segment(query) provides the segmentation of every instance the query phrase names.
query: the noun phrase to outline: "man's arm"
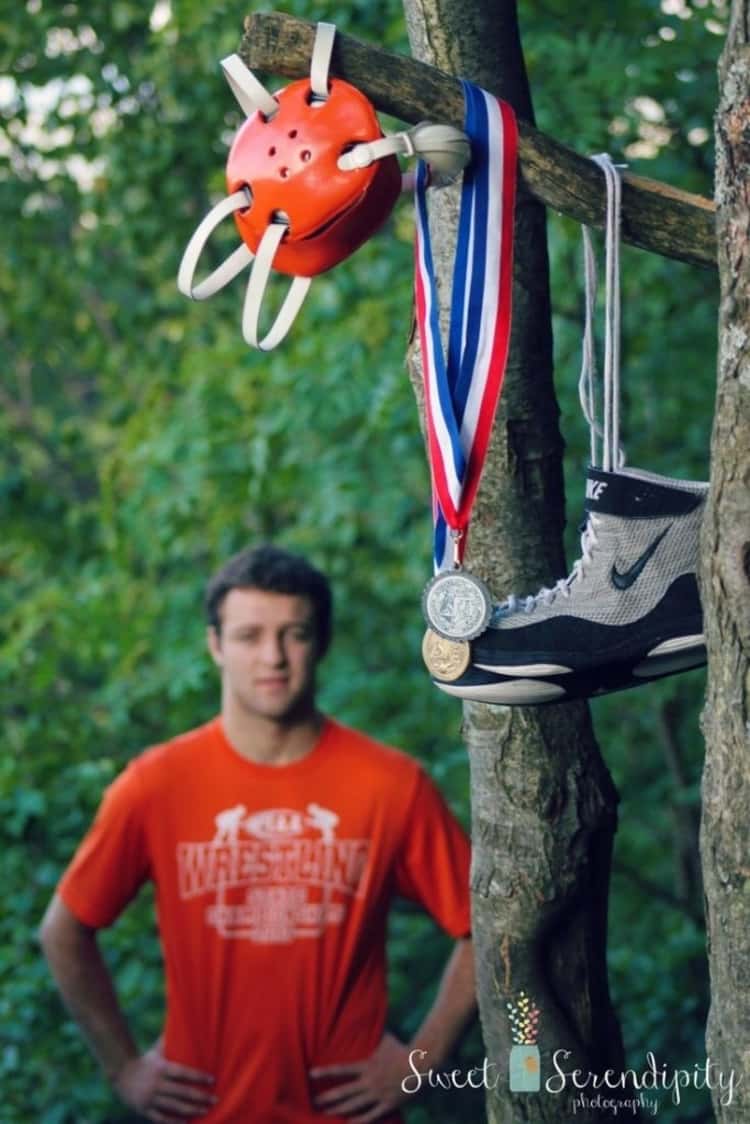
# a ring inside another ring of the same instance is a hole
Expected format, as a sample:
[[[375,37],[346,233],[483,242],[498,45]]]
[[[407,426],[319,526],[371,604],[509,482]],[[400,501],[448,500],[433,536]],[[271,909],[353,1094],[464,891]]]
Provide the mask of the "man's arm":
[[[444,970],[437,995],[434,1003],[409,1045],[409,1051],[424,1050],[424,1068],[439,1067],[450,1054],[470,1019],[476,1012],[475,976],[473,942],[468,938],[457,941]]]
[[[201,1115],[216,1102],[206,1087],[213,1080],[210,1075],[166,1061],[158,1045],[144,1054],[140,1054],[118,1002],[111,976],[99,949],[95,930],[81,923],[56,894],[48,907],[40,929],[40,941],[54,979],[68,1009],[83,1031],[106,1076],[126,1103],[159,1124],[168,1124]]]
[[[362,1062],[319,1067],[309,1072],[312,1078],[347,1077],[351,1079],[319,1095],[315,1101],[316,1107],[335,1115],[343,1115],[353,1124],[367,1124],[392,1111],[409,1098],[408,1083],[405,1090],[403,1083],[409,1077],[416,1082],[416,1072],[439,1067],[449,1055],[476,1009],[473,945],[470,938],[457,941],[443,972],[435,1001],[420,1027],[408,1045],[401,1042],[390,1033],[386,1033],[373,1054]]]

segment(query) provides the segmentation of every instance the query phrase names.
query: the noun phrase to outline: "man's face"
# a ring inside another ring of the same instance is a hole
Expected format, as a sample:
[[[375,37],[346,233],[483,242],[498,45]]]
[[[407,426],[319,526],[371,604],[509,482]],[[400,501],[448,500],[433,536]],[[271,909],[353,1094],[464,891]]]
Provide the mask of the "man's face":
[[[308,597],[249,589],[232,589],[223,601],[220,611],[221,629],[219,634],[210,627],[208,634],[209,648],[214,661],[221,670],[223,688],[247,714],[284,722],[307,713],[314,699],[317,645],[313,604]]]

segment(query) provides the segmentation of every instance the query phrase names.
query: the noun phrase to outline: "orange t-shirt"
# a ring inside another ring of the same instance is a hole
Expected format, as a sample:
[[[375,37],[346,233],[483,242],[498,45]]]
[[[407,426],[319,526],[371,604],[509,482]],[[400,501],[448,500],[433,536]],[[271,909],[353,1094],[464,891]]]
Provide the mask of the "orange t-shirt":
[[[81,922],[95,928],[110,925],[146,880],[154,880],[167,986],[164,1054],[171,1060],[214,1074],[219,1105],[200,1119],[207,1124],[329,1124],[342,1119],[314,1111],[311,1067],[362,1060],[375,1050],[384,1030],[387,1004],[385,942],[387,909],[395,893],[417,901],[454,937],[465,937],[470,931],[468,840],[431,781],[412,758],[328,719],[314,748],[301,760],[281,767],[253,763],[240,756],[227,741],[220,718],[137,757],[107,790],[94,823],[59,885],[62,900]]]

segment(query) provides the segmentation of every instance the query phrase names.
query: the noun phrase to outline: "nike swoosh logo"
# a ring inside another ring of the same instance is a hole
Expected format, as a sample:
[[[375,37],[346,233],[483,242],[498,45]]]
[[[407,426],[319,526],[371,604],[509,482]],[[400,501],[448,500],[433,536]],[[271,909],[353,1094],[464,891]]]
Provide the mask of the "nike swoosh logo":
[[[672,524],[669,524],[651,543],[630,568],[623,572],[618,571],[614,563],[611,570],[611,579],[614,586],[619,590],[623,591],[631,587],[640,575],[648,562],[655,552],[664,537],[671,528]]]

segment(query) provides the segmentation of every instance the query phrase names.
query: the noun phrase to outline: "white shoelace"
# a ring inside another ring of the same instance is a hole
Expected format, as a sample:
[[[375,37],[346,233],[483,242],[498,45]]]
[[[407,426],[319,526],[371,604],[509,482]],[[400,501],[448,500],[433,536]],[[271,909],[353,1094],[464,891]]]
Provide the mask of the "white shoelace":
[[[621,216],[621,183],[620,166],[615,165],[606,153],[591,157],[603,171],[606,189],[605,249],[605,349],[603,371],[604,424],[602,430],[596,416],[595,388],[596,364],[593,323],[595,312],[597,282],[595,257],[590,228],[583,226],[585,286],[585,316],[579,396],[584,416],[589,425],[591,438],[591,466],[599,464],[597,452],[597,437],[602,438],[602,467],[607,471],[614,471],[626,462],[619,440],[620,377],[620,302],[619,255]]]
[[[593,322],[595,314],[597,278],[595,254],[590,229],[583,226],[585,290],[585,318],[579,391],[579,397],[583,413],[590,429],[591,465],[598,466],[597,437],[601,442],[602,450],[601,465],[605,471],[615,471],[625,464],[625,456],[619,440],[620,376],[620,303],[619,254],[621,215],[621,183],[620,166],[615,165],[607,153],[591,157],[603,172],[606,190],[605,243],[605,351],[603,369],[603,428],[598,422],[596,412],[596,360]],[[597,517],[589,513],[581,537],[581,555],[566,578],[558,580],[553,587],[543,587],[536,595],[521,597],[512,594],[493,609],[493,623],[513,613],[532,613],[541,605],[551,605],[558,596],[570,597],[572,585],[584,577],[586,567],[592,561],[592,551],[598,542],[596,534]]]
[[[574,583],[584,578],[586,568],[593,560],[593,550],[598,544],[596,528],[600,521],[597,516],[590,513],[581,535],[581,556],[575,562],[569,575],[565,578],[561,579],[551,588],[544,587],[535,595],[520,598],[512,594],[494,610],[494,621],[516,612],[532,613],[541,605],[551,605],[558,595],[569,597]]]

